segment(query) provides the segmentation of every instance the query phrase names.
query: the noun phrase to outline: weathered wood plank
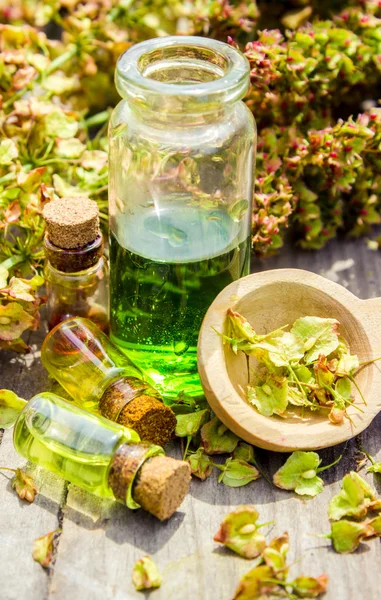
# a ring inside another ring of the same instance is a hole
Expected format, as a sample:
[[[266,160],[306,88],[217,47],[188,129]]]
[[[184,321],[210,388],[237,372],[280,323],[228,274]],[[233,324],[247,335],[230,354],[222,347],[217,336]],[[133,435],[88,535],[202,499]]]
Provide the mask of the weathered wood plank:
[[[317,575],[326,571],[331,579],[326,600],[379,600],[377,576],[381,557],[381,546],[378,540],[371,541],[363,551],[347,556],[339,556],[331,550],[328,542],[309,535],[328,531],[327,505],[332,495],[338,491],[342,476],[356,465],[357,439],[347,444],[343,461],[323,475],[326,482],[324,493],[312,500],[304,501],[271,486],[263,479],[243,488],[231,489],[217,483],[215,474],[205,482],[192,481],[191,491],[179,512],[165,525],[146,514],[131,512],[119,505],[97,499],[73,486],[69,487],[56,563],[49,580],[30,557],[30,545],[34,538],[56,527],[64,487],[58,478],[42,478],[40,503],[48,502],[52,514],[40,504],[19,509],[19,502],[0,480],[1,490],[5,487],[0,518],[1,532],[10,534],[21,518],[25,519],[20,530],[13,531],[18,551],[5,554],[0,566],[3,584],[2,595],[6,600],[23,597],[27,591],[31,599],[48,597],[55,600],[128,600],[145,596],[133,590],[130,571],[136,559],[147,553],[152,555],[164,574],[163,587],[148,596],[154,600],[168,600],[173,598],[205,600],[222,600],[232,598],[239,576],[250,569],[250,563],[219,547],[212,539],[224,515],[240,503],[254,503],[258,508],[262,522],[274,520],[275,524],[265,529],[269,537],[289,530],[291,540],[290,562],[297,561],[291,572]],[[282,251],[278,256],[263,262],[255,261],[255,270],[290,267],[309,269],[338,281],[363,298],[381,295],[381,256],[367,249],[364,239],[353,242],[333,242],[324,251],[307,253],[294,249]],[[32,372],[16,361],[5,369],[6,379],[1,378],[1,387],[10,387],[27,396],[46,387],[47,381],[37,361],[33,363]],[[381,460],[381,416],[360,436],[366,449]],[[271,474],[283,463],[285,456],[258,450],[258,457],[266,471]],[[339,447],[321,452],[324,464],[331,462],[344,448]],[[14,578],[5,577],[6,573],[16,572],[16,560],[24,575],[17,584],[17,594],[13,592]],[[17,465],[17,458],[9,454],[4,458],[5,441],[0,449],[1,464]],[[381,479],[368,474],[367,479],[381,491]],[[48,500],[54,490],[58,490],[55,498]],[[41,521],[48,515],[52,522]],[[33,595],[35,587],[41,593]]]
[[[19,600],[27,595],[30,600],[40,600],[48,597],[49,581],[49,573],[32,560],[32,548],[34,540],[58,528],[60,507],[66,483],[61,479],[33,465],[29,464],[14,451],[12,439],[12,430],[7,430],[3,436],[0,447],[0,465],[12,468],[20,467],[33,475],[40,492],[32,505],[18,498],[11,485],[12,473],[0,471],[0,535],[1,558],[0,563],[1,597],[5,600]],[[10,353],[1,353],[0,387],[13,389],[21,396],[27,398],[46,387],[46,376],[39,360],[38,348],[43,338],[43,331],[33,335],[34,352],[25,356],[16,356]]]

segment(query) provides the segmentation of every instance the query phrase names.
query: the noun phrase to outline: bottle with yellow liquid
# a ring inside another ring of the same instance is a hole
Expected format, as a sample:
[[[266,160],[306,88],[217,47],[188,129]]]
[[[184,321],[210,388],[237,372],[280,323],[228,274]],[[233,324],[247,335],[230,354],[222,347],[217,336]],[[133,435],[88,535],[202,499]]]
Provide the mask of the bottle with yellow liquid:
[[[142,442],[136,432],[128,428],[87,412],[52,393],[39,393],[28,402],[10,394],[10,401],[2,400],[0,406],[0,427],[14,426],[14,445],[17,452],[28,460],[51,471],[84,489],[100,497],[113,498],[124,503],[128,508],[135,509],[141,507],[162,520],[169,518],[181,503],[188,489],[190,478],[190,469],[187,463],[167,457],[160,446]]]
[[[55,378],[70,395],[81,407],[93,412],[99,412],[105,417],[135,430],[142,439],[162,446],[166,444],[173,434],[176,424],[176,419],[172,410],[164,404],[160,396],[147,382],[143,381],[141,371],[133,365],[130,359],[110,341],[106,335],[90,320],[77,317],[65,321],[56,326],[46,337],[41,350],[41,360],[50,375]]]

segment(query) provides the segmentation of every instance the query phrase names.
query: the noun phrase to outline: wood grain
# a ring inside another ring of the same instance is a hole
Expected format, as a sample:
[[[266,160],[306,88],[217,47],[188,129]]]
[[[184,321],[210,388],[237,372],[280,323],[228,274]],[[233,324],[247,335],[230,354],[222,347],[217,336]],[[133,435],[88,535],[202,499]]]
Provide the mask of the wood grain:
[[[231,600],[239,577],[250,569],[250,563],[219,547],[212,539],[224,515],[240,503],[254,503],[258,508],[262,522],[274,520],[275,524],[264,529],[269,537],[288,529],[291,540],[290,562],[298,561],[292,568],[292,573],[316,575],[326,571],[330,577],[329,589],[325,600],[379,600],[379,572],[381,546],[379,540],[373,540],[360,552],[347,556],[340,556],[334,553],[327,542],[311,535],[328,531],[327,504],[332,495],[338,491],[342,476],[355,466],[359,440],[355,438],[346,445],[344,459],[334,468],[324,473],[325,489],[319,497],[307,502],[271,486],[263,478],[241,489],[231,489],[216,483],[216,473],[204,483],[192,481],[191,491],[179,512],[165,525],[140,512],[133,513],[114,503],[99,500],[69,484],[67,500],[63,481],[42,471],[37,475],[41,493],[33,506],[22,504],[12,491],[6,477],[0,476],[1,509],[0,514],[0,571],[2,600],[132,600],[145,597],[154,600]],[[278,256],[263,262],[253,261],[255,271],[290,267],[307,269],[333,278],[361,298],[381,296],[381,262],[379,254],[368,250],[364,240],[354,242],[335,242],[319,253],[306,253],[294,249],[282,251]],[[6,353],[1,354],[0,379],[1,387],[9,387],[25,397],[52,387],[39,363],[38,350],[43,332],[37,332],[32,339],[36,349],[32,357],[18,358]],[[164,574],[164,582],[161,588],[149,594],[135,593],[130,580],[132,567],[136,559],[147,553],[152,555]],[[32,539],[56,528],[60,521],[62,528],[55,564],[48,574],[31,559]],[[362,444],[381,461],[381,418],[377,417],[361,436]],[[10,435],[7,431],[0,447],[0,464],[11,467],[24,464],[12,450]],[[258,450],[258,458],[266,471],[271,474],[284,462],[286,455]],[[345,448],[341,446],[320,452],[324,464],[329,464]],[[366,475],[367,480],[377,487],[381,496],[381,477]],[[180,455],[180,449],[173,447],[170,453]]]

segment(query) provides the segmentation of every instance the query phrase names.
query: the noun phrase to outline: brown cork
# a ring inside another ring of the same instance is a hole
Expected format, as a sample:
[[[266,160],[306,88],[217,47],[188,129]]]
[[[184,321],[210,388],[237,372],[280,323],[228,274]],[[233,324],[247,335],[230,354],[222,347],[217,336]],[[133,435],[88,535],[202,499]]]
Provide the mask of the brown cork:
[[[128,489],[132,482],[147,451],[151,448],[151,444],[140,443],[138,444],[122,444],[117,450],[113,458],[110,469],[108,478],[108,482],[114,494],[115,498],[126,504],[127,493]]]
[[[181,504],[188,490],[191,478],[191,473],[190,466],[187,462],[176,460],[170,457],[162,456],[155,456],[146,461],[140,469],[133,490],[133,497],[136,502],[140,504],[143,509],[149,512],[162,521],[171,517]]]
[[[147,441],[160,446],[164,446],[171,438],[174,432],[176,425],[176,418],[171,408],[167,406],[152,396],[142,395],[134,399],[123,408],[118,418],[117,422],[136,431],[142,440]]]
[[[60,248],[67,249],[73,249],[85,246],[94,240],[97,236],[99,232],[99,211],[96,202],[84,197],[66,197],[50,201],[43,209],[43,216],[45,220],[48,234],[51,243]]]
[[[176,417],[172,410],[164,404],[155,390],[139,379],[131,377],[125,377],[113,383],[107,388],[100,401],[99,410],[104,417],[135,430],[142,440],[163,446],[172,438],[176,425]]]

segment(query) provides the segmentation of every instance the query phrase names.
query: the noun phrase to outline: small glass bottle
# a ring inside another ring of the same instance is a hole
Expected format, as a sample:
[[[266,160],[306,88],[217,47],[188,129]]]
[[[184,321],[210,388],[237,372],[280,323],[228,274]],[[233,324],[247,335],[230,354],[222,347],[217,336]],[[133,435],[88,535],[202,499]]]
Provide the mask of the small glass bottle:
[[[182,393],[198,396],[203,392],[197,372],[197,339],[202,320],[210,304],[226,285],[250,272],[251,228],[256,139],[256,129],[252,113],[242,101],[249,87],[250,67],[246,57],[233,47],[220,41],[198,37],[179,36],[153,39],[134,45],[119,58],[116,70],[116,86],[122,99],[111,116],[109,131],[109,173],[111,337],[154,382],[158,390],[170,398]]]
[[[109,279],[108,264],[103,252],[104,246],[102,234],[99,229],[99,211],[96,202],[85,198],[76,197],[72,198],[61,198],[50,202],[44,207],[43,214],[46,223],[47,231],[44,244],[46,260],[45,271],[47,298],[47,318],[49,330],[65,319],[75,316],[86,317],[95,322],[103,331],[107,331],[109,322],[108,291]]]
[[[14,445],[17,452],[28,460],[53,472],[97,496],[117,499],[132,509],[142,507],[161,520],[169,518],[181,503],[189,488],[190,474],[189,464],[167,457],[161,447],[146,443],[141,443],[137,433],[127,428],[86,412],[52,393],[42,393],[36,395],[24,406],[14,424]],[[177,487],[174,494],[172,488],[175,483]],[[158,477],[160,471],[160,483]]]
[[[171,408],[164,404],[159,394],[146,382],[141,379],[142,374],[131,362],[129,358],[116,346],[107,337],[92,321],[80,318],[73,318],[65,321],[54,328],[45,338],[41,351],[41,359],[44,366],[52,377],[58,381],[62,386],[80,406],[90,411],[98,411],[105,417],[137,431],[142,439],[164,446],[173,435],[176,425],[176,418]]]

